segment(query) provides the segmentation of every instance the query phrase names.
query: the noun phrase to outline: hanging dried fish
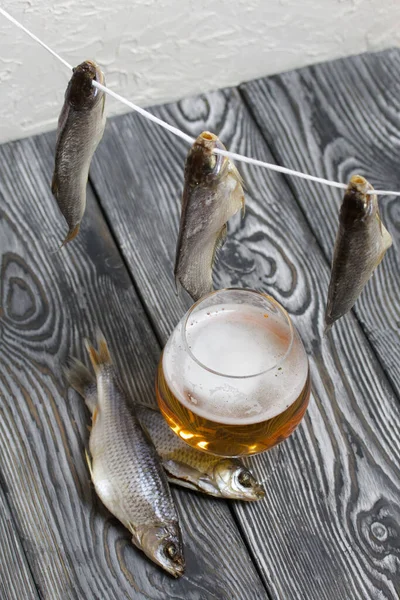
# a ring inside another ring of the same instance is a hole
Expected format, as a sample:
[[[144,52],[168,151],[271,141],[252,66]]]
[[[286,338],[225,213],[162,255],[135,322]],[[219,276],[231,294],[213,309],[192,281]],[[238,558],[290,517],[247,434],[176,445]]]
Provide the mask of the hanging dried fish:
[[[339,227],[335,244],[325,317],[325,332],[329,331],[333,323],[345,314],[352,308],[375,269],[382,260],[387,250],[392,245],[392,238],[382,223],[379,212],[377,196],[366,192],[374,188],[362,177],[357,175],[352,177],[345,193],[340,212]]]
[[[228,158],[213,153],[213,148],[226,149],[215,134],[205,131],[196,140],[188,154],[185,167],[185,180],[182,201],[182,208],[174,272],[177,285],[181,285],[195,301],[212,290],[212,270],[217,249],[223,245],[227,234],[227,220],[243,207],[245,203],[241,177],[236,168]]]
[[[86,190],[90,164],[94,153],[103,135],[106,120],[104,111],[105,99],[105,94],[91,84],[94,79],[105,86],[104,74],[93,61],[85,61],[74,69],[66,91],[64,104],[59,118],[55,157],[55,165],[51,189],[61,211],[68,224],[69,230],[62,246],[77,236],[84,213],[86,204]]]

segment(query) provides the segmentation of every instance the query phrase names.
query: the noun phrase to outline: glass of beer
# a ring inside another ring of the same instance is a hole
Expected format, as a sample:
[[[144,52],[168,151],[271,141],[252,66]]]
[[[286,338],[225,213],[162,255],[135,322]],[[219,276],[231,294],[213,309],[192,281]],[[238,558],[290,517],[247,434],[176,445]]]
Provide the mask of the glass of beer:
[[[211,293],[195,303],[178,324],[166,344],[159,364],[156,382],[157,399],[162,414],[175,433],[185,442],[199,450],[226,457],[257,454],[271,448],[285,439],[295,430],[305,413],[310,397],[310,381],[308,359],[301,340],[286,311],[270,296],[249,289],[224,289]]]

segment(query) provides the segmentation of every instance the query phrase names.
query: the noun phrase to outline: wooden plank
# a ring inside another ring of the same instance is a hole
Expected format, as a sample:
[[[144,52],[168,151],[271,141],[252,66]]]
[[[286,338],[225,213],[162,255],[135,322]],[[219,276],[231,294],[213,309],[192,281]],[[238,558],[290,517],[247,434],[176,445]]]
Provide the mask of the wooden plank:
[[[355,172],[363,175],[378,189],[400,190],[398,171],[398,149],[400,134],[400,50],[393,49],[382,53],[361,55],[322,64],[247,83],[241,86],[242,93],[264,136],[270,142],[273,155],[279,164],[330,179],[346,182]],[[387,376],[400,397],[400,354],[399,335],[400,313],[400,259],[399,198],[381,197],[380,204],[383,219],[393,238],[393,245],[356,304],[354,310]],[[332,258],[334,242],[338,224],[338,210],[342,200],[342,191],[290,177],[289,183],[329,262]]]
[[[250,505],[236,504],[234,509],[250,548],[273,598],[304,598],[317,600],[383,598],[396,599],[400,583],[398,553],[400,470],[400,410],[391,390],[354,318],[350,317],[352,328],[339,324],[329,339],[322,339],[324,301],[328,280],[328,266],[285,181],[276,174],[243,165],[242,170],[247,192],[246,220],[235,219],[217,267],[216,282],[218,286],[247,286],[271,292],[291,313],[309,353],[313,383],[313,398],[305,421],[296,433],[282,446],[282,459],[277,468],[271,470],[266,501]],[[165,341],[184,309],[184,304],[174,295],[173,266],[183,180],[183,169],[187,146],[164,131],[134,115],[127,115],[111,120],[104,140],[98,150],[92,172],[94,184],[161,339]],[[155,114],[194,136],[205,129],[216,132],[231,150],[273,161],[266,143],[235,90],[226,90],[153,109]],[[268,455],[259,457],[259,469],[268,468],[270,459]]]
[[[5,600],[39,600],[37,590],[28,565],[24,550],[16,530],[4,491],[0,486],[0,597]]]
[[[176,581],[156,567],[130,543],[129,533],[102,506],[90,484],[83,451],[88,435],[89,416],[82,401],[64,382],[61,369],[69,353],[83,357],[83,337],[92,337],[97,323],[109,340],[116,361],[135,397],[150,404],[154,402],[154,378],[160,350],[117,249],[92,194],[88,196],[87,213],[79,240],[54,254],[66,230],[49,190],[55,138],[52,134],[6,145],[0,148],[1,179],[0,183],[1,297],[0,392],[1,396],[0,443],[0,468],[9,492],[10,505],[27,553],[30,567],[43,598],[50,600],[83,599],[157,599],[242,598],[246,600],[266,597],[266,592],[255,570],[226,503],[182,491],[174,493],[180,513],[188,571],[182,580]]]

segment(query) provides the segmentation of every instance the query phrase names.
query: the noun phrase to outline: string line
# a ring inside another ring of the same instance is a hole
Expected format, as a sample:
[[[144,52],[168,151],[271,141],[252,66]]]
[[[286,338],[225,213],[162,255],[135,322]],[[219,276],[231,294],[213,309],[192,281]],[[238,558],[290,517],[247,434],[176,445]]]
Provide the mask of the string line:
[[[19,22],[6,11],[0,7],[0,13],[7,19],[17,27],[23,31],[35,41],[38,43],[61,62],[68,68],[72,71],[72,66],[54,51],[41,40]]]
[[[274,171],[304,179],[332,187],[342,189],[348,189],[346,184],[329,180],[304,173],[285,167],[263,161],[228,151],[215,148],[213,152],[232,159],[238,161],[268,169]],[[144,109],[136,105],[117,93],[96,81],[93,81],[93,85],[100,90],[124,104],[147,119],[157,124],[190,144],[194,143],[195,139],[179,129],[160,119]],[[13,24],[24,32],[56,58],[70,70],[73,70],[72,66],[40,39],[19,22],[0,6],[0,13]],[[366,192],[368,194],[400,196],[400,192],[385,190],[371,190]]]
[[[195,139],[177,128],[158,118],[144,109],[136,105],[131,102],[105,86],[94,80],[93,84],[95,87],[113,97],[140,114],[149,120],[154,122],[163,127],[172,133],[188,142],[190,144],[194,143]]]

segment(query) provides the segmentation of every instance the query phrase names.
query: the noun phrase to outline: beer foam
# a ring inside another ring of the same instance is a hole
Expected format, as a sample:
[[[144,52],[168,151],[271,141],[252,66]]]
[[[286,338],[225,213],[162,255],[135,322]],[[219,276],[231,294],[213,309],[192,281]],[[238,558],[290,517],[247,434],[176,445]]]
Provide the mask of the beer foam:
[[[282,321],[281,315],[266,312],[260,307],[243,304],[220,304],[193,312],[189,317],[186,327],[186,343],[183,335],[184,323],[178,325],[165,347],[163,357],[163,370],[166,381],[172,392],[185,407],[202,417],[220,423],[236,425],[252,424],[264,421],[280,414],[296,401],[304,387],[308,372],[308,361],[303,347],[296,331],[292,332],[287,322]]]

